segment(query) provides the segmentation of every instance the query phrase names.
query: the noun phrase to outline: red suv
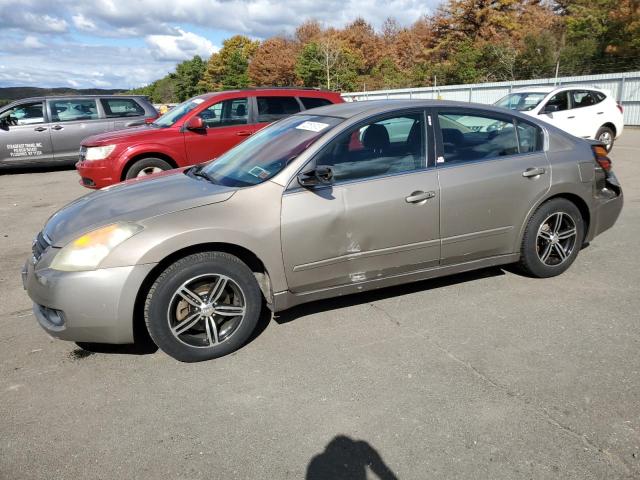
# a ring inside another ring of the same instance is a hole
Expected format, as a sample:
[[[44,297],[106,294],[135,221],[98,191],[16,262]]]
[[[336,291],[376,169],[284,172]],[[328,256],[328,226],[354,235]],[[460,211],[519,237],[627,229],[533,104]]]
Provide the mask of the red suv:
[[[101,188],[124,180],[208,161],[219,156],[258,130],[272,122],[300,111],[343,101],[339,93],[309,89],[269,89],[239,90],[205,94],[191,99],[177,106],[152,123],[142,127],[88,137],[81,142],[80,159],[76,166],[81,178],[80,183],[89,188]]]

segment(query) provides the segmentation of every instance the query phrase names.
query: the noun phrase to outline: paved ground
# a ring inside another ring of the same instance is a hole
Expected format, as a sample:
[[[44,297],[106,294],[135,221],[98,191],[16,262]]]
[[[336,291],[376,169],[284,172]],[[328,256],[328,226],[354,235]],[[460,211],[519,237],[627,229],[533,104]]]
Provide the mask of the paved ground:
[[[152,478],[195,478],[212,479],[363,478],[366,464],[382,478],[417,479],[481,478],[502,479],[604,479],[640,478],[640,131],[627,131],[613,152],[615,169],[625,188],[626,206],[617,225],[582,251],[573,267],[558,279],[534,280],[496,269],[300,307],[269,323],[255,340],[235,354],[215,361],[189,365],[177,363],[162,353],[122,348],[100,353],[79,350],[74,344],[51,340],[37,325],[30,313],[30,302],[20,286],[19,270],[30,249],[30,240],[53,211],[84,192],[71,170],[0,175],[0,477],[13,479]],[[346,469],[346,475],[326,473],[332,468]]]

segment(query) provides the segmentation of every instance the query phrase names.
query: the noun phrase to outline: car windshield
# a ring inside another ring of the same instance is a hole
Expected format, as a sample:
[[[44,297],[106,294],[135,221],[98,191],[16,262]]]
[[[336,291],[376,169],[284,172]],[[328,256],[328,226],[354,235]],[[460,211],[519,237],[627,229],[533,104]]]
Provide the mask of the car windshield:
[[[547,93],[541,92],[520,92],[507,95],[495,103],[495,105],[513,110],[524,111],[529,111],[535,108],[547,95]]]
[[[196,97],[188,100],[178,105],[154,121],[153,125],[160,127],[169,127],[173,125],[188,113],[199,105],[204,102],[204,99]]]
[[[214,161],[206,165],[202,170],[213,182],[227,186],[238,186],[242,187],[255,185],[272,178],[321,136],[341,122],[341,118],[306,115],[295,115],[281,120],[261,130],[242,143],[227,152]]]

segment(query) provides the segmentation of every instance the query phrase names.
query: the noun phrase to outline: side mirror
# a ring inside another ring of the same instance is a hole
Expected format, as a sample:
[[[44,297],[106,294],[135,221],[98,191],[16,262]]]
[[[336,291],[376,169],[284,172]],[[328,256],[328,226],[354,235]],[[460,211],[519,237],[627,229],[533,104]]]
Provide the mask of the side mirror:
[[[559,111],[560,109],[559,105],[555,104],[549,104],[545,106],[540,113],[543,114],[547,114]]]
[[[198,116],[195,116],[190,119],[187,122],[185,126],[187,130],[202,130],[206,128],[204,122],[202,118]]]
[[[333,172],[330,166],[317,166],[313,169],[299,174],[297,178],[299,184],[304,187],[311,187],[321,185],[329,185],[333,183]]]

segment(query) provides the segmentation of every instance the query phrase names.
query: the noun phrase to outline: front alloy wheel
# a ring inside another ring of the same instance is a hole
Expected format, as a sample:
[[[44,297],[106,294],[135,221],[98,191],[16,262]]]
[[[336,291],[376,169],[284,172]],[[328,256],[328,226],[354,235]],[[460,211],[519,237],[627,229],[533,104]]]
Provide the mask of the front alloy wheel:
[[[233,255],[221,252],[202,252],[180,259],[163,271],[150,289],[145,304],[145,321],[150,335],[158,347],[177,360],[188,362],[207,360],[228,354],[239,348],[247,341],[257,324],[262,306],[262,295],[254,275],[247,265]]]

